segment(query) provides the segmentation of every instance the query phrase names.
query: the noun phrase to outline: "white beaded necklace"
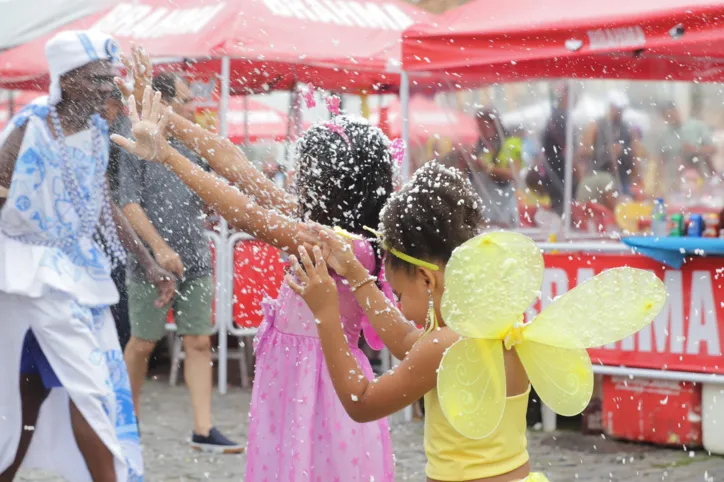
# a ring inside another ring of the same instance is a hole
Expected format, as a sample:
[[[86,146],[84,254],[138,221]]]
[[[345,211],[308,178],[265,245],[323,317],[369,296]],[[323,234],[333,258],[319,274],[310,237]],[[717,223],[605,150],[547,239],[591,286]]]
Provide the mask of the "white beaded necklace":
[[[90,181],[88,186],[89,192],[88,196],[84,196],[78,179],[75,172],[65,136],[55,106],[50,105],[49,109],[51,121],[56,134],[56,142],[61,163],[61,176],[73,206],[80,220],[80,225],[77,233],[71,234],[70,239],[61,240],[60,245],[65,246],[76,243],[79,238],[91,238],[98,227],[110,251],[114,264],[125,263],[126,259],[126,254],[119,240],[116,226],[113,221],[102,154],[103,145],[100,132],[93,119],[89,119],[88,123],[92,138],[91,151],[91,158],[96,161],[94,176]],[[98,205],[100,200],[100,214],[94,207]]]

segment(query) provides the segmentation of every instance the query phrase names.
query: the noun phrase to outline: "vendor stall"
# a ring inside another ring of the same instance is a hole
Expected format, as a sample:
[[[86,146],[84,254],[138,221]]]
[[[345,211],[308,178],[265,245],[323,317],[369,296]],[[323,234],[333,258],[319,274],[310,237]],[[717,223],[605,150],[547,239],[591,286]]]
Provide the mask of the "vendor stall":
[[[720,256],[692,256],[679,254],[679,269],[635,253],[619,243],[586,243],[544,244],[546,267],[540,301],[527,312],[528,319],[547,306],[553,299],[607,269],[623,265],[649,270],[657,274],[666,284],[668,296],[667,304],[652,324],[633,336],[613,345],[590,350],[595,372],[605,376],[602,389],[602,415],[603,429],[610,434],[621,438],[673,445],[702,446],[716,454],[724,451],[724,438],[717,423],[724,412],[724,364],[721,359],[724,342],[724,262]],[[680,253],[671,240],[667,249],[672,252],[669,259],[674,259],[674,252]],[[656,238],[648,238],[651,244],[659,242]],[[688,243],[688,238],[680,238],[682,245]],[[642,240],[634,240],[631,244],[644,244]]]
[[[724,42],[724,0],[705,3],[685,0],[630,2],[619,0],[593,4],[571,0],[543,3],[527,0],[493,3],[477,0],[444,14],[435,24],[418,24],[405,31],[403,42],[403,82],[400,95],[407,97],[405,84],[419,72],[447,75],[462,87],[530,78],[594,78],[720,81],[724,76],[724,64],[719,53]],[[597,373],[607,376],[603,384],[603,427],[611,436],[673,444],[701,444],[714,453],[724,453],[724,434],[717,422],[724,412],[724,379],[721,362],[722,330],[724,326],[724,289],[722,285],[724,240],[702,238],[695,232],[693,237],[623,239],[636,251],[620,242],[577,242],[541,245],[546,252],[546,272],[540,306],[604,269],[625,265],[653,270],[665,281],[669,294],[667,306],[651,326],[621,343],[591,351]],[[565,220],[571,220],[573,212],[573,122],[566,123]],[[688,201],[682,206],[671,206],[673,212],[684,216],[694,212]],[[570,235],[570,224],[566,221],[563,235]],[[575,103],[568,101],[569,120]],[[573,95],[576,85],[569,81],[569,88]]]

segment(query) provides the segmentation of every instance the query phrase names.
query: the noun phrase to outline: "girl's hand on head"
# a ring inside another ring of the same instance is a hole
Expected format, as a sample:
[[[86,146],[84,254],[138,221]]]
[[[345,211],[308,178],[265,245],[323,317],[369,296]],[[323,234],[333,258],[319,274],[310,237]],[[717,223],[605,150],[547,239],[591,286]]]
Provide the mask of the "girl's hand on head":
[[[151,161],[163,162],[171,149],[166,140],[165,130],[168,122],[169,108],[165,109],[161,103],[161,96],[158,92],[152,96],[150,86],[144,91],[143,108],[140,118],[137,111],[133,94],[129,99],[130,119],[132,123],[135,142],[119,135],[112,135],[111,139],[116,143],[139,158]]]
[[[344,238],[333,231],[323,226],[316,223],[311,223],[306,226],[311,231],[311,235],[316,241],[316,245],[320,247],[323,256],[327,264],[339,275],[346,278],[359,263],[355,256],[353,240]]]
[[[317,247],[313,248],[315,261],[312,261],[304,247],[300,247],[299,252],[302,264],[293,255],[291,259],[292,271],[296,277],[287,274],[286,281],[292,290],[303,298],[317,320],[329,317],[339,319],[338,293],[336,284],[329,274],[328,269],[323,257],[321,249]]]

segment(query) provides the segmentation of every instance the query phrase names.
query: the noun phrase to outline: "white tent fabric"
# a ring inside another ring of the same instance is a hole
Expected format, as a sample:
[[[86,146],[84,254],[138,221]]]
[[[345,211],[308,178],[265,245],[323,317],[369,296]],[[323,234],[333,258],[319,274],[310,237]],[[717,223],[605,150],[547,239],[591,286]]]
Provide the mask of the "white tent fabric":
[[[37,0],[0,0],[0,47],[0,51],[29,41],[39,36],[50,32],[68,23],[93,13],[112,4],[114,0],[65,0],[59,1]]]

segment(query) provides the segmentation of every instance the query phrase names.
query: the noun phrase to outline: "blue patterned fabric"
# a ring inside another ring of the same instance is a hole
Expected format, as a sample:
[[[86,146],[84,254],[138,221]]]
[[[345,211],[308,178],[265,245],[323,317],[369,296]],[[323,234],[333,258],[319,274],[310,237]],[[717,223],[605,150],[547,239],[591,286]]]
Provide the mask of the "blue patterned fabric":
[[[25,126],[25,133],[15,167],[7,200],[0,214],[0,263],[4,263],[3,250],[6,256],[6,266],[0,265],[0,290],[34,296],[49,288],[65,291],[74,296],[83,304],[91,306],[116,304],[118,295],[110,277],[110,264],[103,250],[92,238],[92,234],[82,232],[83,223],[75,208],[63,178],[58,143],[53,137],[48,126],[49,108],[43,104],[32,104],[25,107],[12,121],[14,128]],[[108,163],[109,143],[107,124],[100,116],[94,115],[92,119],[93,126],[100,134],[100,146],[94,147],[90,128],[68,137],[66,141],[68,155],[78,182],[81,201],[97,224],[103,202],[103,193],[99,188],[95,171],[102,168],[104,176]],[[22,264],[23,275],[10,278],[9,273]],[[7,129],[0,137],[0,145],[9,133]],[[3,277],[3,267],[7,271]]]
[[[92,238],[100,215],[103,198],[98,191],[108,163],[108,139],[106,123],[97,115],[91,120],[103,143],[87,129],[66,138],[69,160],[74,172],[86,222],[82,221],[64,182],[58,146],[48,127],[48,106],[41,104],[32,104],[20,112],[0,137],[0,147],[12,129],[26,125],[7,200],[0,213],[0,337],[7,341],[0,353],[0,365],[13,367],[14,377],[24,370],[37,370],[52,390],[44,406],[26,462],[42,469],[55,470],[69,480],[86,480],[87,470],[70,431],[68,400],[57,394],[67,393],[116,458],[118,481],[143,482],[143,460],[128,376],[109,306],[118,302],[118,294],[110,275],[110,266],[103,250]],[[5,420],[20,421],[20,410],[10,410],[16,403],[18,381],[8,375],[0,380],[0,402]],[[0,428],[0,473],[6,455],[13,452],[15,430]],[[22,348],[30,351],[20,365]],[[89,211],[94,218],[89,225]]]

